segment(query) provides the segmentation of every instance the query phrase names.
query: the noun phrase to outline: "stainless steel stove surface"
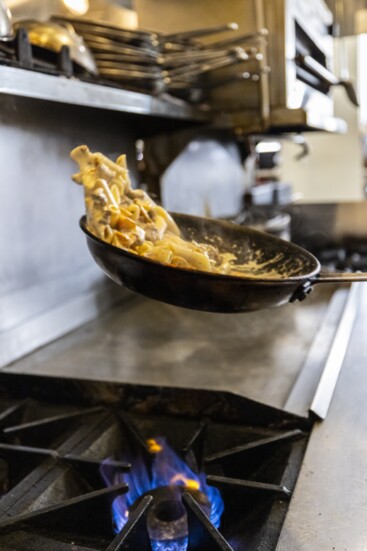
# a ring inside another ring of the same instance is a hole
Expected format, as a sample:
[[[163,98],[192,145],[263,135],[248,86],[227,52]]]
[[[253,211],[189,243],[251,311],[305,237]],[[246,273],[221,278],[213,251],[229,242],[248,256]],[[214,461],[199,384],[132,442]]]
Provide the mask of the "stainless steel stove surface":
[[[272,310],[247,314],[221,315],[185,310],[146,299],[137,298],[111,310],[106,315],[10,365],[11,371],[118,381],[129,383],[231,391],[275,407],[283,407],[307,356],[311,345],[321,326],[335,288],[331,286],[315,289],[312,295],[302,304],[296,303]]]

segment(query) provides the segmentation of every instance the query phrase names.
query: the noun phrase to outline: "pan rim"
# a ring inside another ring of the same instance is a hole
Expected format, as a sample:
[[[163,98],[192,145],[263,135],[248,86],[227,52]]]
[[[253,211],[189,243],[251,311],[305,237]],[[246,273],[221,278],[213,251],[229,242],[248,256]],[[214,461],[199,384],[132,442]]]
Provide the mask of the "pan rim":
[[[206,276],[210,279],[219,281],[248,282],[252,284],[287,285],[299,282],[305,282],[314,280],[321,270],[321,265],[317,258],[311,253],[305,249],[291,242],[288,244],[295,250],[310,257],[315,262],[316,268],[305,275],[293,276],[284,279],[278,278],[264,278],[221,274],[188,268],[176,267],[156,261],[115,246],[101,239],[89,231],[86,226],[86,214],[79,219],[79,225],[83,232],[90,238],[97,243],[106,247],[110,250],[134,260],[138,259],[147,265],[152,265],[170,269],[180,273]],[[252,228],[246,228],[251,234],[264,236],[263,233]],[[282,240],[267,233],[265,237],[277,242]],[[198,218],[210,221],[211,219],[207,217],[198,217],[190,215],[190,218]],[[178,213],[171,213],[172,217],[179,216],[186,216]],[[231,225],[231,222],[221,221],[224,225]]]

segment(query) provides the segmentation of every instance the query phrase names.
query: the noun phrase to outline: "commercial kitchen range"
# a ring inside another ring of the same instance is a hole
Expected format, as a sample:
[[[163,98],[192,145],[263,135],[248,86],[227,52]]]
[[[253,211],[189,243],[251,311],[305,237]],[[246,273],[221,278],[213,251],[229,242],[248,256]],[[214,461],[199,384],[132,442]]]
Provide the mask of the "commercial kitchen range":
[[[340,288],[330,284],[316,289],[307,301],[257,313],[222,315],[180,309],[131,294],[97,319],[5,367],[0,375],[1,464],[0,548],[6,550],[186,550],[292,550],[365,549],[367,536],[363,513],[365,500],[365,392],[367,347],[365,338],[367,293],[364,283]],[[201,486],[177,486],[180,495],[167,493],[168,479],[155,486],[152,482],[160,469],[151,442],[160,447],[181,473],[176,475]],[[216,487],[223,502],[210,510],[223,510],[220,524],[205,507]],[[119,519],[118,501],[126,494],[121,506],[132,506],[126,524]]]

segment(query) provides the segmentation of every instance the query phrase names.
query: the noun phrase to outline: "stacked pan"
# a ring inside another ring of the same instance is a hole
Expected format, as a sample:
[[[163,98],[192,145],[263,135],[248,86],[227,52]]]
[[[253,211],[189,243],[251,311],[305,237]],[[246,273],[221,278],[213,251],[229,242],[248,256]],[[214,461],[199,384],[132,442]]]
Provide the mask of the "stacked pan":
[[[83,37],[84,41],[92,52],[98,68],[99,76],[104,80],[118,84],[125,88],[148,93],[159,94],[163,89],[163,83],[158,34],[150,32],[124,29],[99,22],[75,18],[65,18],[57,17],[57,21],[71,24],[79,35]]]
[[[260,44],[266,37],[266,31],[262,30],[252,35],[235,35],[224,40],[210,43],[202,42],[201,39],[210,35],[238,30],[238,26],[234,23],[179,33],[171,34],[126,29],[87,19],[58,17],[53,19],[61,23],[71,24],[78,35],[82,36],[87,45],[92,52],[97,65],[100,77],[105,81],[135,91],[157,95],[168,93],[193,103],[202,102],[210,90],[233,80],[259,80],[259,73],[248,69],[262,59]],[[222,69],[232,68],[229,77]]]

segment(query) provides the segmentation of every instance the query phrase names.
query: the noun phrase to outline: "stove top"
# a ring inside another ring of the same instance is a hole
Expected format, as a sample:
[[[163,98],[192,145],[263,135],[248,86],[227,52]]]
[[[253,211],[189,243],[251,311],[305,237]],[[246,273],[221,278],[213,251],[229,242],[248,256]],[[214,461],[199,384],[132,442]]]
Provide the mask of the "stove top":
[[[305,419],[230,393],[223,392],[155,387],[5,373],[0,375],[0,548],[8,550],[86,551],[111,550],[161,551],[270,550],[275,549],[306,448],[311,426]],[[127,502],[123,522],[116,520],[116,513]],[[147,485],[137,489],[139,480],[145,477]],[[156,478],[158,470],[167,483]]]

